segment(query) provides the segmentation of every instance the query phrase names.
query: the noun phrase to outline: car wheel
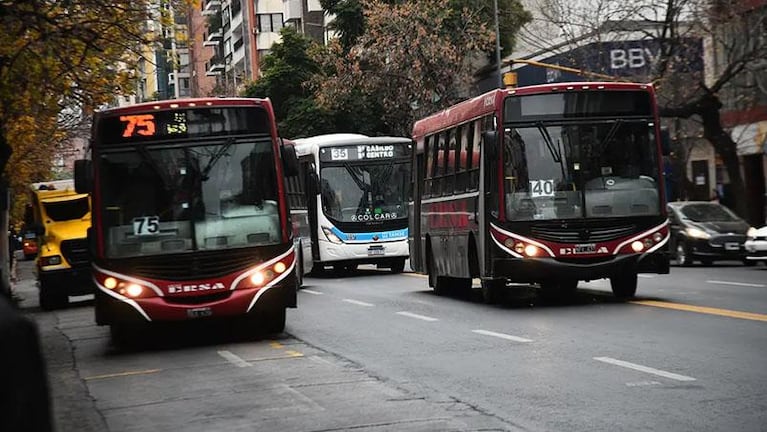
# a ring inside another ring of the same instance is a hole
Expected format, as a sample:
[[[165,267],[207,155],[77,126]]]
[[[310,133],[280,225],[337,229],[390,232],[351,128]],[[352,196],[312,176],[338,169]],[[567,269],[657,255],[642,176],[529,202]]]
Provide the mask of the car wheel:
[[[676,246],[675,257],[678,265],[688,267],[692,265],[692,258],[690,255],[690,251],[688,245],[683,241],[678,241]]]
[[[393,262],[390,268],[391,272],[396,274],[398,273],[402,273],[404,270],[406,258],[402,258],[398,259]]]

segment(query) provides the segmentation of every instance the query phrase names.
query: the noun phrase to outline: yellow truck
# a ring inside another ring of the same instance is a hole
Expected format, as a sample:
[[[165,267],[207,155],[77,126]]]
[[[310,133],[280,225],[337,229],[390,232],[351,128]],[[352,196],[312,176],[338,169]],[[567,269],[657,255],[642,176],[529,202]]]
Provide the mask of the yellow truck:
[[[30,210],[25,217],[25,223],[35,231],[38,237],[38,252],[36,263],[40,308],[47,310],[63,307],[68,304],[69,296],[73,296],[93,293],[93,285],[90,272],[90,257],[87,232],[91,224],[91,202],[88,194],[79,194],[75,191],[73,179],[30,184]]]

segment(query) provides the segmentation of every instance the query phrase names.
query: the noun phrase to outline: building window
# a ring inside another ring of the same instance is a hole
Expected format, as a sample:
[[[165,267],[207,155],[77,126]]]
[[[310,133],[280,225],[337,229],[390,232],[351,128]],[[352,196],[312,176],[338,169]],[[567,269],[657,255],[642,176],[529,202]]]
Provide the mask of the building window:
[[[258,32],[273,32],[278,33],[282,28],[284,24],[283,21],[283,13],[276,13],[272,14],[257,14],[258,24]]]

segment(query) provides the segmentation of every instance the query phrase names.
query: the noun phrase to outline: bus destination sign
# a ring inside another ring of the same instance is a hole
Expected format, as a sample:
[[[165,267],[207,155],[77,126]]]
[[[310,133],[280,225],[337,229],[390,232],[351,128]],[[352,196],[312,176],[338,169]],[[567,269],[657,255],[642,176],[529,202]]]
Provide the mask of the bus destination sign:
[[[397,157],[407,156],[407,146],[403,145],[384,144],[382,145],[361,145],[323,148],[320,152],[320,159],[323,161],[337,161],[341,162],[359,160],[372,160],[389,159]]]

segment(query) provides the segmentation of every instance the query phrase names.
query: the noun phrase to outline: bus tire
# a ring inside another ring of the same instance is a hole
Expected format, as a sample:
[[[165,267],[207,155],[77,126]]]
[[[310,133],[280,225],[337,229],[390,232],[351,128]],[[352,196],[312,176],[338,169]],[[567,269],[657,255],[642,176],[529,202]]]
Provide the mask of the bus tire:
[[[110,327],[110,339],[112,344],[116,347],[128,347],[133,345],[135,341],[133,334],[129,326],[122,324],[111,324]]]
[[[261,315],[260,322],[262,323],[262,327],[265,333],[270,334],[282,333],[284,331],[286,323],[286,308],[280,307],[267,312],[265,310]]]
[[[621,299],[628,299],[634,297],[637,289],[637,273],[632,271],[630,272],[623,273],[610,277],[611,288],[615,297]]]
[[[65,307],[68,303],[68,296],[65,290],[61,287],[53,286],[49,283],[43,283],[41,280],[39,290],[39,304],[41,309],[48,311]]]
[[[391,272],[396,274],[398,273],[402,273],[404,270],[406,258],[402,258],[400,259],[393,260],[390,268]]]
[[[496,304],[501,302],[503,295],[503,291],[505,287],[505,279],[481,279],[481,290],[483,301],[487,304]]]

